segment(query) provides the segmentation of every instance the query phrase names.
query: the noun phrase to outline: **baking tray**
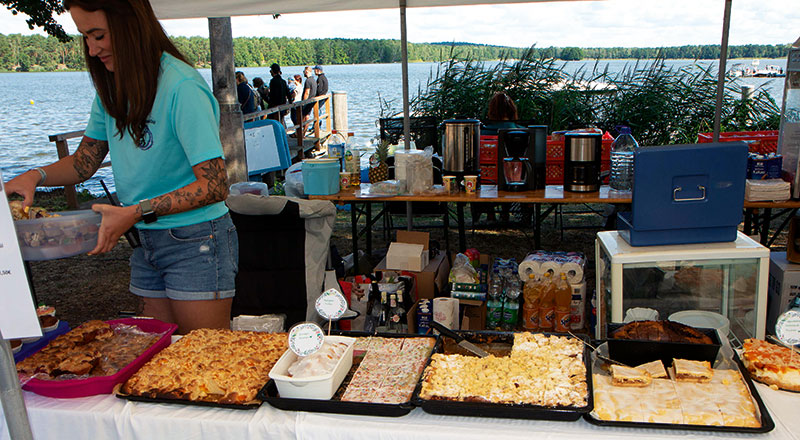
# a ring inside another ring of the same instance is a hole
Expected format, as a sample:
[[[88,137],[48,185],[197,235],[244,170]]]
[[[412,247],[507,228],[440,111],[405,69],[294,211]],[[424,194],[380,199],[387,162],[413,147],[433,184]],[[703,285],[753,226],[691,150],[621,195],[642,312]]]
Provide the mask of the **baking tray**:
[[[766,433],[772,431],[775,426],[774,422],[758,392],[754,384],[737,354],[734,352],[733,359],[754,400],[759,411],[762,426],[757,428],[725,426],[707,425],[674,424],[641,422],[611,421],[600,420],[595,418],[589,413],[584,414],[585,421],[598,426],[625,427],[654,429],[663,428],[661,429],[683,430],[706,431],[737,433]]]
[[[177,399],[157,398],[152,398],[141,396],[130,395],[117,391],[116,396],[119,398],[132,401],[151,403],[182,404],[184,405],[212,407],[245,410],[259,409],[261,402],[257,402],[241,404],[230,404],[213,402],[195,401]]]
[[[588,393],[587,405],[580,407],[560,407],[556,408],[529,404],[510,404],[421,399],[419,395],[421,390],[422,380],[418,382],[412,402],[426,412],[434,414],[479,417],[534,419],[561,421],[576,421],[584,414],[590,412],[593,408],[593,394],[591,368],[591,363],[588,349],[584,344],[583,355]],[[459,331],[458,333],[466,339],[493,353],[497,352],[498,344],[512,344],[514,332],[480,331]],[[565,333],[540,333],[549,336],[562,336],[572,338],[572,335]],[[441,352],[444,344],[441,338],[434,350]],[[583,341],[588,342],[588,337],[580,337]],[[430,363],[429,358],[426,369]]]
[[[721,346],[719,335],[715,329],[692,327],[711,338],[713,344],[704,344],[664,342],[634,339],[616,339],[609,337],[613,332],[626,324],[608,324],[607,328],[609,356],[614,360],[631,366],[635,366],[656,360],[660,360],[666,365],[671,365],[673,358],[701,361],[709,361],[713,366]]]
[[[339,400],[353,375],[360,365],[354,358],[354,363],[347,375],[332,399],[326,400],[283,398],[279,396],[274,381],[270,380],[258,394],[258,398],[279,409],[291,411],[302,411],[391,417],[399,417],[407,414],[415,407],[411,401],[399,404],[372,403],[362,402],[347,402]],[[416,338],[420,337],[437,338],[437,336],[412,334],[378,333],[374,334],[356,331],[334,331],[330,334],[354,337],[360,337],[377,336],[387,338]]]
[[[92,377],[84,379],[54,380],[45,380],[33,378],[23,385],[23,389],[48,397],[65,398],[83,397],[92,395],[112,393],[116,384],[124,382],[136,371],[159,351],[169,345],[172,333],[177,329],[177,325],[165,323],[155,319],[135,318],[124,318],[115,320],[105,321],[110,325],[120,324],[138,326],[143,332],[154,333],[163,333],[162,337],[129,364],[113,375],[107,376]]]
[[[43,336],[37,340],[33,342],[23,344],[20,351],[14,354],[14,363],[18,362],[37,352],[47,345],[52,340],[58,336],[68,332],[70,328],[67,322],[60,320],[56,328],[53,330],[47,332],[43,332]]]

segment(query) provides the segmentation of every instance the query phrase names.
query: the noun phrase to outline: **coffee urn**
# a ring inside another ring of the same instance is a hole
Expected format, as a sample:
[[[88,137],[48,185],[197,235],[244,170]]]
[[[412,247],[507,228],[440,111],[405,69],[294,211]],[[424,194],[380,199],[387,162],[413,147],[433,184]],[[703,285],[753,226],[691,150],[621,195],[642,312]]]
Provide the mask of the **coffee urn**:
[[[572,132],[565,133],[564,190],[574,192],[590,192],[599,191],[600,185],[602,134],[598,133]]]
[[[448,175],[454,175],[460,183],[465,175],[478,175],[479,169],[478,155],[480,136],[480,121],[475,119],[450,119],[443,122],[442,150],[443,158],[443,174]]]

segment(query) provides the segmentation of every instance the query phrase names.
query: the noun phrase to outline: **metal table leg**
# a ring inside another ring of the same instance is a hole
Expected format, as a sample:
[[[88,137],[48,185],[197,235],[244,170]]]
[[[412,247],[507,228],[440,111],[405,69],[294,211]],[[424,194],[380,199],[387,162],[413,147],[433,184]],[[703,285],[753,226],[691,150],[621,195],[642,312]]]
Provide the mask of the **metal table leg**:
[[[541,204],[535,202],[534,207],[533,223],[534,235],[534,244],[535,250],[541,249]]]
[[[752,234],[753,214],[754,209],[752,208],[745,208],[744,213],[744,234],[748,236]]]
[[[372,255],[372,203],[366,201],[366,229],[367,227],[366,234],[366,252],[368,257]]]
[[[358,275],[359,266],[358,243],[358,224],[357,205],[355,202],[351,202],[351,217],[352,249],[353,255],[354,269],[353,274]]]
[[[769,238],[769,232],[771,220],[771,208],[764,208],[763,211],[761,225],[760,243],[766,246],[768,242]]]
[[[464,252],[466,249],[465,222],[464,217],[464,209],[466,203],[462,202],[457,202],[457,212],[459,235],[459,252]]]

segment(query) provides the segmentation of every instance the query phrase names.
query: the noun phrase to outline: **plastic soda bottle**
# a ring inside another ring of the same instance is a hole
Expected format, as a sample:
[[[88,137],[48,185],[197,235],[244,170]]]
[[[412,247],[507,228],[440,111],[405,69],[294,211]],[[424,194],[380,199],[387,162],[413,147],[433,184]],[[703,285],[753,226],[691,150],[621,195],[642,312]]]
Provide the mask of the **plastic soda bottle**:
[[[524,300],[522,309],[523,323],[523,328],[531,330],[539,330],[539,308],[540,298],[541,282],[536,279],[534,274],[529,274],[529,278],[523,289],[523,300]]]
[[[543,331],[553,331],[555,318],[554,297],[556,287],[552,280],[550,272],[546,272],[543,279],[540,299],[539,312],[539,329]]]
[[[633,186],[634,160],[634,152],[640,147],[631,134],[630,128],[626,126],[621,126],[619,135],[612,144],[611,149],[611,176],[609,182],[611,189],[622,191],[631,191]]]
[[[514,330],[517,326],[519,319],[519,298],[521,294],[520,285],[521,281],[517,279],[515,280],[508,280],[505,290],[505,302],[503,306],[502,328],[506,330]]]
[[[496,268],[492,275],[488,291],[487,310],[487,329],[495,329],[501,326],[503,310],[503,288],[502,281],[499,272]]]
[[[571,306],[572,293],[572,289],[566,279],[566,275],[562,272],[556,286],[555,293],[555,319],[554,326],[556,332],[566,332],[570,330],[571,314],[570,310]]]

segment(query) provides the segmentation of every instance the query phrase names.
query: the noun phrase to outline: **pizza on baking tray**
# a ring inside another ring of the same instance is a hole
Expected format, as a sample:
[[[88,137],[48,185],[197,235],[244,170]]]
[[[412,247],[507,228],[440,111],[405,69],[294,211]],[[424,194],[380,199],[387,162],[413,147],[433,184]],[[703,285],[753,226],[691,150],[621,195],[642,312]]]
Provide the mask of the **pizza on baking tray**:
[[[210,402],[226,404],[248,404],[254,402],[258,391],[269,379],[268,373],[288,347],[287,333],[268,333],[237,331],[217,329],[198,329],[191,332],[156,355],[122,386],[121,393],[151,398]]]
[[[788,348],[757,339],[746,339],[743,348],[743,362],[752,378],[769,385],[788,390],[800,392],[800,354]]]

